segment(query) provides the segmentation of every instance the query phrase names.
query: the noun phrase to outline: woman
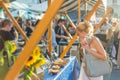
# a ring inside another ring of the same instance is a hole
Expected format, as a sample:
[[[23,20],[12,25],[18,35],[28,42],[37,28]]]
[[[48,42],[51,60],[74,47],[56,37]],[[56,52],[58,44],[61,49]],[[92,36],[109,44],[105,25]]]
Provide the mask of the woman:
[[[106,48],[107,53],[111,56],[110,57],[114,59],[116,54],[116,52],[114,44],[114,33],[111,28],[109,29],[108,30],[106,36],[107,43]]]
[[[114,33],[114,40],[115,38],[114,43],[116,50],[116,56],[117,64],[115,68],[116,69],[120,69],[120,22],[119,22],[116,27]]]
[[[76,32],[79,37],[80,43],[81,41],[81,45],[83,49],[84,50],[85,50],[97,58],[101,59],[102,60],[106,60],[106,53],[102,45],[98,39],[95,37],[91,35],[93,34],[91,34],[93,31],[93,26],[89,24],[89,23],[85,21],[86,22],[83,22],[79,23],[77,28]],[[103,76],[95,77],[88,77],[86,73],[84,68],[83,68],[85,65],[84,60],[84,56],[83,56],[81,68],[79,80],[103,80]],[[89,41],[88,39],[89,37]]]
[[[25,29],[27,37],[30,37],[32,32],[33,32],[32,25],[31,21],[29,20],[27,20],[26,25],[26,29]]]

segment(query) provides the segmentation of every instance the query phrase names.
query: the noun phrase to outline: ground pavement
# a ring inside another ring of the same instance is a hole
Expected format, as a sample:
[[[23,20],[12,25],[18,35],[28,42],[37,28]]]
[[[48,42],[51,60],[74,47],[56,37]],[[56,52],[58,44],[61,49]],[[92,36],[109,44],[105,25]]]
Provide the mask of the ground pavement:
[[[118,70],[113,69],[111,76],[111,80],[120,80],[120,69]]]

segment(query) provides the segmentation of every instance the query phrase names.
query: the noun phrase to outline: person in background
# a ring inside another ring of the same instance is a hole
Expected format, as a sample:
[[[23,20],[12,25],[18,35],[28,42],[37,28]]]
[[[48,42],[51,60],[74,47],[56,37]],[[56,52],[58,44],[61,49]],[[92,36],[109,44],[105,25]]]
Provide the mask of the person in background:
[[[59,19],[57,23],[57,26],[55,27],[56,41],[58,46],[56,47],[59,47],[60,50],[57,50],[60,52],[56,52],[59,54],[59,57],[62,52],[64,47],[65,46],[61,46],[59,45],[60,41],[68,42],[66,41],[70,38],[66,36],[65,37],[65,32],[62,27],[62,25],[66,24],[65,23],[65,20],[63,19]]]
[[[59,44],[60,40],[65,39],[63,40],[68,40],[69,38],[63,34],[65,34],[65,33],[62,27],[62,24],[63,26],[65,22],[64,21],[66,20],[60,19],[59,19],[57,23],[57,26],[55,28],[56,38],[57,44]]]
[[[2,24],[1,24],[1,28],[0,28],[0,35],[3,41],[14,40],[14,38],[10,32],[11,29],[11,23],[10,20],[7,19],[3,20]],[[4,80],[4,79],[9,69],[10,69],[7,62],[4,62],[4,65],[3,66],[0,66],[0,72],[3,72],[2,75],[0,75],[0,78],[1,80]],[[3,55],[5,57],[7,56],[7,53],[4,50]],[[3,43],[4,44],[4,43]],[[4,47],[3,47],[4,48]],[[6,60],[5,61],[6,61]]]
[[[117,61],[117,65],[116,65],[115,69],[120,69],[120,23],[118,23],[115,29],[114,34],[114,43],[116,50],[116,56],[115,57]]]
[[[57,52],[57,48],[56,35],[53,27],[52,29],[52,56],[55,58],[59,57],[57,56],[59,55],[55,52]],[[48,38],[48,29],[46,33],[46,38],[43,39],[47,42],[49,41]]]
[[[16,31],[15,27],[12,27],[10,31],[10,32],[14,38],[17,43],[18,40],[18,35],[19,37],[17,30]]]
[[[27,20],[26,23],[26,29],[25,29],[27,37],[30,37],[32,32],[33,32],[32,25],[30,20]]]
[[[112,28],[112,29],[114,32],[117,25],[117,21],[113,21],[111,22]]]
[[[10,31],[12,27],[11,28],[11,24],[10,20],[6,19],[2,22],[2,24],[0,30],[0,35],[3,39],[5,41],[10,40],[14,40],[14,38],[10,32]]]
[[[112,28],[108,29],[106,36],[107,43],[106,46],[106,50],[108,54],[109,54],[111,58],[115,58],[116,52],[114,44],[114,33],[112,29],[110,29]],[[113,52],[112,54],[113,50],[115,50],[114,53]]]
[[[98,30],[96,34],[106,34],[106,31],[110,28],[112,27],[111,24],[108,23],[108,18],[106,18],[103,23],[102,25]]]
[[[67,28],[68,32],[73,36],[75,33],[75,29],[76,28],[72,27],[73,26],[69,24]]]

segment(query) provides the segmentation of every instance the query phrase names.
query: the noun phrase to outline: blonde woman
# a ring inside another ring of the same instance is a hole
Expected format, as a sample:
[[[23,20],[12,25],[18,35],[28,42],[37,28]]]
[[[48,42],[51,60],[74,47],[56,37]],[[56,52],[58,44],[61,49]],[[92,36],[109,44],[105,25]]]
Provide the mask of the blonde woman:
[[[114,33],[112,29],[110,29],[112,28],[108,29],[106,36],[107,43],[106,48],[107,53],[111,56],[109,57],[113,57],[111,58],[115,59],[116,51],[114,44]]]
[[[116,69],[120,69],[120,22],[119,22],[116,27],[114,33],[114,43],[116,50],[116,54],[117,64]]]
[[[86,22],[83,22],[79,23],[77,28],[76,31],[76,32],[79,37],[79,39],[81,43],[82,48],[97,58],[101,59],[102,60],[106,60],[106,53],[102,45],[98,39],[98,38],[95,37],[91,35],[92,31],[93,27],[92,29],[93,26],[89,24],[89,23],[85,21]],[[84,59],[84,58],[83,56],[81,67],[80,75],[79,80],[103,80],[103,76],[95,77],[90,77],[86,75],[88,74],[86,74],[84,66],[85,66]],[[89,36],[89,41],[88,39]]]

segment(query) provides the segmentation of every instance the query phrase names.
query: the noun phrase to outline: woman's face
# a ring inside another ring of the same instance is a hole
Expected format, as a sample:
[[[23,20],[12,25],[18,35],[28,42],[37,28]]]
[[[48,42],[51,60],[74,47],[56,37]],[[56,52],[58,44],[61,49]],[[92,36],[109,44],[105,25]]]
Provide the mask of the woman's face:
[[[79,36],[81,38],[86,38],[84,37],[88,34],[84,31],[80,31],[76,30],[77,36]]]

